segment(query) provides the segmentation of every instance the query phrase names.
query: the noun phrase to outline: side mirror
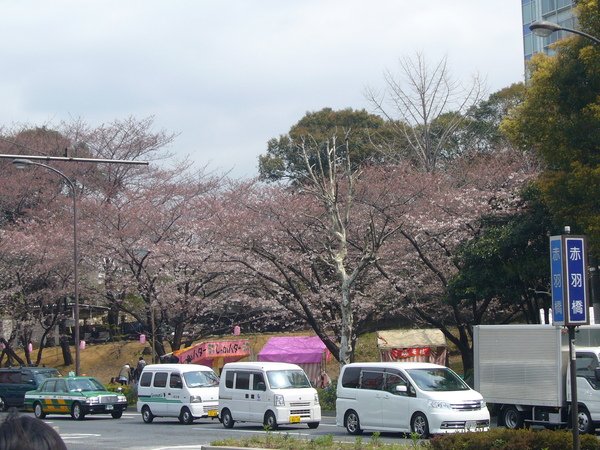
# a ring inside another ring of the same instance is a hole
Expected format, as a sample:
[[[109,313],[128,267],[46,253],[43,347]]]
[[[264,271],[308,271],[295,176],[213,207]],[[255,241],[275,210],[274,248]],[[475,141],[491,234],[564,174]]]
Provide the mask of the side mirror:
[[[266,391],[266,384],[263,382],[258,382],[257,385],[257,390],[264,391]]]
[[[406,393],[408,390],[406,385],[396,385],[395,390],[396,393]]]

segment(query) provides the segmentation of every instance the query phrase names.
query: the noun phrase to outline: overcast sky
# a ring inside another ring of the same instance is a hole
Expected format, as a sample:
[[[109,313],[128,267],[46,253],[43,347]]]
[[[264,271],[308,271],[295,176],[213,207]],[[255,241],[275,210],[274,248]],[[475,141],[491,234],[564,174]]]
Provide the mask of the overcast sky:
[[[452,76],[467,83],[475,72],[486,78],[489,94],[524,78],[520,0],[197,0],[1,0],[0,5],[0,126],[51,125],[78,117],[93,126],[132,116],[141,119],[153,115],[156,129],[180,134],[169,149],[180,158],[188,155],[198,164],[219,172],[230,170],[233,177],[242,178],[256,176],[258,155],[265,152],[268,139],[286,133],[307,111],[316,111],[326,107],[371,110],[364,96],[365,87],[382,88],[384,70],[398,71],[398,58],[421,52],[432,64],[447,56]]]

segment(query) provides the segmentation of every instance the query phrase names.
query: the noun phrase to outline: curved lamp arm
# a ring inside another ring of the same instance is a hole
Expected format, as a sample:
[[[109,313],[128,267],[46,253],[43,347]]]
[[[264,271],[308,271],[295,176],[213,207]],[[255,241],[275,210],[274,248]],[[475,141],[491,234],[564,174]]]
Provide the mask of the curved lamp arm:
[[[536,35],[542,37],[548,37],[553,33],[559,31],[564,31],[579,35],[584,37],[592,41],[596,44],[600,44],[600,39],[597,38],[587,33],[577,30],[569,28],[563,27],[555,23],[547,21],[536,21],[530,24],[529,29]]]

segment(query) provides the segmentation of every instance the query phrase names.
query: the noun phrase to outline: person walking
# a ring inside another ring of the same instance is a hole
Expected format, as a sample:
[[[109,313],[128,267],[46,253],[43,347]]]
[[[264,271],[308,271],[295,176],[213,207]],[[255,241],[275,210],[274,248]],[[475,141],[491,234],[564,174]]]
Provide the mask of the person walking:
[[[140,356],[137,364],[135,372],[135,376],[134,378],[136,382],[138,381],[141,376],[142,371],[146,364],[146,362],[142,356]]]
[[[130,371],[131,367],[129,363],[127,363],[120,369],[118,380],[121,385],[126,385],[129,383],[130,375]]]

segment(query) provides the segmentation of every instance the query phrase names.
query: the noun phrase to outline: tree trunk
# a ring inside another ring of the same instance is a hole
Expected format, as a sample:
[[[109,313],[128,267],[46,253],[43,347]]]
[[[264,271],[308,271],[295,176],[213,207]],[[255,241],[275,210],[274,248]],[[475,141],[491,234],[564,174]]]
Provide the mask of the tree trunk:
[[[59,340],[63,356],[64,364],[68,366],[73,364],[73,361],[70,350],[69,340],[68,336],[62,334]]]
[[[341,310],[342,321],[341,330],[340,345],[339,360],[340,364],[344,365],[352,362],[353,356],[353,347],[352,343],[353,329],[353,314],[352,305],[350,297],[350,289],[345,280],[343,281],[341,290],[342,295]]]
[[[0,338],[0,343],[4,344],[5,348],[4,351],[8,357],[8,361],[9,365],[11,364],[13,359],[16,360],[19,365],[25,365],[25,362],[14,352],[10,346],[9,342],[2,338]]]

